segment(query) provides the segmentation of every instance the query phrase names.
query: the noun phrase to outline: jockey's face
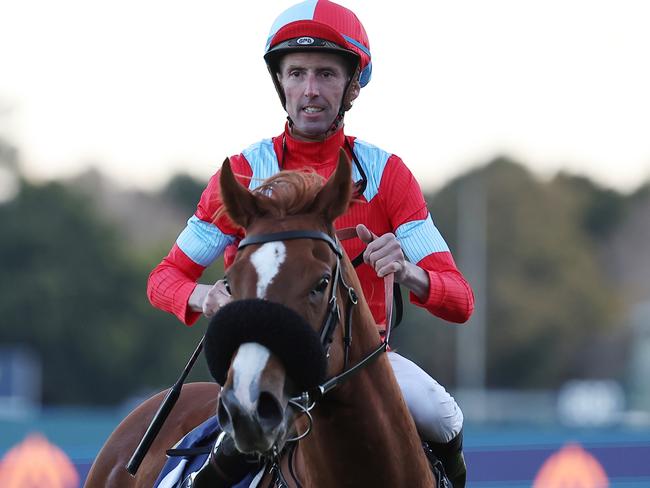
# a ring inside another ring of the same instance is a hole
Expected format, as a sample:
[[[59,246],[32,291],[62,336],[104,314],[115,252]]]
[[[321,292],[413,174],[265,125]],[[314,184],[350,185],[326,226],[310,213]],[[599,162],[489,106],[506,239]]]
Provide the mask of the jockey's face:
[[[343,58],[333,53],[299,52],[285,55],[280,64],[280,70],[278,77],[286,98],[286,110],[294,124],[291,132],[296,138],[304,140],[321,140],[328,136],[328,131],[338,114],[349,77],[348,68]],[[358,91],[352,94],[352,99],[356,98]]]

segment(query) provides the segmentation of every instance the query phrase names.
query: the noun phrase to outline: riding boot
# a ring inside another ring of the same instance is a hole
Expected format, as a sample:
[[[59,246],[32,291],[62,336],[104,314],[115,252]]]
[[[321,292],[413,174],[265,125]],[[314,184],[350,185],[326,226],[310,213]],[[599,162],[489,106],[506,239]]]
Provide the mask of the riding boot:
[[[219,436],[206,462],[197,472],[193,473],[186,478],[181,485],[182,488],[229,488],[241,481],[246,475],[260,466],[259,456],[242,454],[236,448],[233,439],[223,431]]]
[[[463,446],[463,429],[450,441],[446,443],[439,443],[427,441],[426,443],[436,457],[442,462],[445,473],[452,484],[454,488],[464,488],[466,483],[466,466],[462,450]]]

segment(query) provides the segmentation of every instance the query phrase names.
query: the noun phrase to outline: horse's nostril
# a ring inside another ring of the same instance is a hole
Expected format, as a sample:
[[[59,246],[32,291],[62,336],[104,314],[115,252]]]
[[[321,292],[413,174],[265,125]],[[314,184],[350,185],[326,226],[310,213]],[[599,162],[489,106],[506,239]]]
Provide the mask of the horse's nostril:
[[[230,426],[231,422],[231,418],[229,413],[226,407],[224,406],[223,401],[220,400],[218,403],[217,415],[218,421],[223,430]]]
[[[282,408],[278,400],[271,394],[267,392],[261,392],[257,404],[257,414],[260,424],[264,430],[269,430],[275,428],[282,422],[283,416]]]

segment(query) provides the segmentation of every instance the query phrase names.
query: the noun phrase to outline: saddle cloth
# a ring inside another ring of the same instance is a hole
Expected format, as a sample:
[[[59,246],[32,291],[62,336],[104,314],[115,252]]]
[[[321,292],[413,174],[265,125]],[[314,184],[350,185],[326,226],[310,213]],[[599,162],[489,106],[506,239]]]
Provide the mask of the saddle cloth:
[[[177,488],[184,479],[192,473],[200,469],[207,460],[208,454],[202,454],[179,456],[169,456],[161,472],[152,488]],[[212,446],[221,430],[218,421],[216,417],[211,417],[183,437],[174,447],[174,449],[184,449],[197,448],[207,446]],[[255,476],[255,473],[251,473],[238,483],[231,488],[254,488],[258,484],[260,476]]]

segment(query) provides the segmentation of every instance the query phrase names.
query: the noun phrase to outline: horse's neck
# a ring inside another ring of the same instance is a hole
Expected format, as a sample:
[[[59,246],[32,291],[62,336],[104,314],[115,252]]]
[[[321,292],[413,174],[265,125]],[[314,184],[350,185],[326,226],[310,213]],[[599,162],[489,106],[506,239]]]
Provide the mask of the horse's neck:
[[[384,354],[338,389],[333,391],[314,411],[314,431],[304,442],[303,454],[308,468],[309,486],[320,487],[339,486],[398,487],[427,487],[433,485],[432,477],[414,424],[405,404],[386,355]],[[375,334],[371,339],[357,337],[353,364],[362,358],[378,345]],[[404,461],[408,459],[408,469],[404,469]]]

